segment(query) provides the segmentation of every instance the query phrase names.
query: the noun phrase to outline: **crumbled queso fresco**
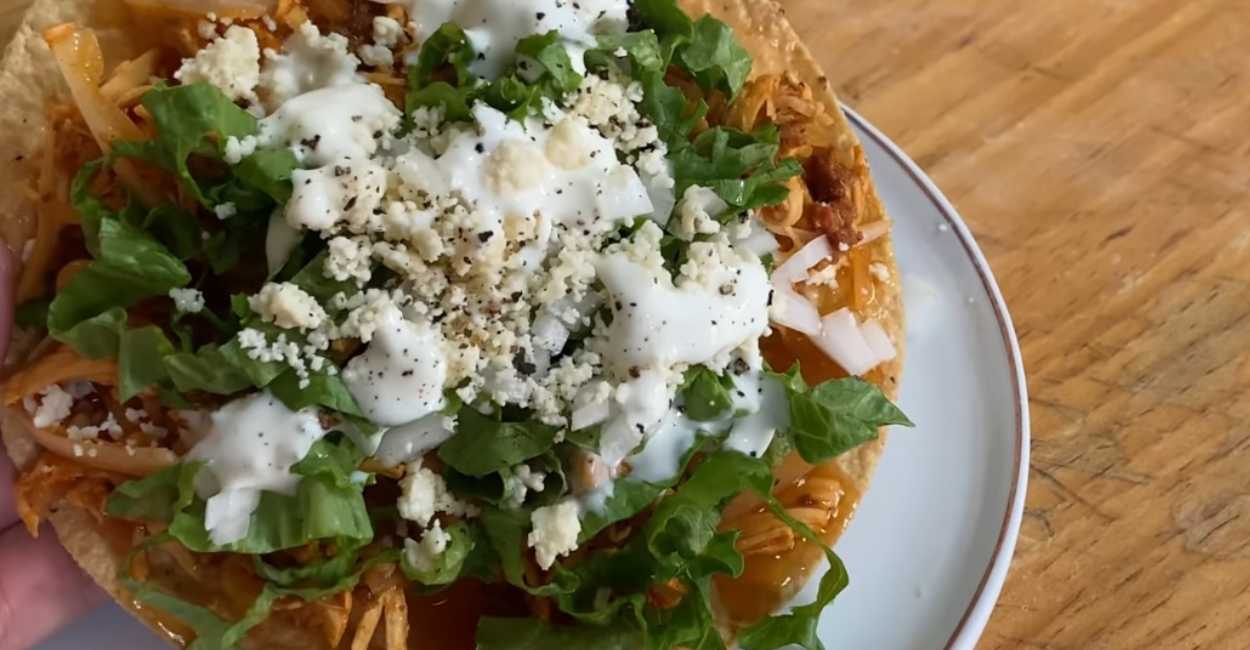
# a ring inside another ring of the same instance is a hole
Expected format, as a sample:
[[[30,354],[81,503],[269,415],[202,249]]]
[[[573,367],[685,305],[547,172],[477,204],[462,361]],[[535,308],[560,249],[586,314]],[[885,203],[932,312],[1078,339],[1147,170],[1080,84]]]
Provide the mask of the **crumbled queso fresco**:
[[[759,373],[758,338],[768,332],[769,278],[759,258],[745,243],[760,226],[747,212],[722,225],[717,218],[727,207],[712,191],[695,186],[676,198],[666,149],[655,128],[638,112],[643,90],[630,79],[587,74],[577,91],[544,106],[540,116],[517,121],[482,103],[472,106],[472,122],[451,123],[437,110],[417,109],[405,135],[401,112],[361,70],[391,66],[410,37],[396,21],[379,17],[373,24],[373,42],[350,51],[346,40],[305,23],[278,52],[257,50],[254,39],[233,26],[183,66],[177,78],[212,82],[261,118],[258,135],[226,142],[226,161],[234,163],[258,150],[288,148],[301,166],[292,174],[293,194],[269,226],[269,269],[280,269],[298,236],[311,231],[326,242],[322,274],[351,288],[318,298],[290,282],[269,282],[246,302],[264,325],[238,333],[237,344],[253,359],[286,363],[307,387],[315,374],[337,372],[329,358],[338,341],[356,351],[339,375],[366,417],[395,436],[445,432],[450,423],[438,413],[453,398],[480,410],[505,404],[530,410],[537,420],[569,431],[602,424],[603,463],[612,471],[644,441],[684,422],[674,404],[684,371],[692,365]],[[471,515],[473,510],[450,495],[440,476],[419,466],[420,445],[409,445],[400,514],[426,528],[437,511]],[[530,542],[544,568],[577,546],[579,504],[568,500],[536,511]],[[688,256],[674,273],[664,266],[661,229],[673,214],[672,231],[690,243]],[[543,473],[522,465],[509,480],[514,501],[544,488]],[[446,547],[446,536],[437,526],[409,544],[408,553],[418,563]],[[202,308],[202,296],[170,294],[183,312]],[[639,454],[636,472],[648,461]]]

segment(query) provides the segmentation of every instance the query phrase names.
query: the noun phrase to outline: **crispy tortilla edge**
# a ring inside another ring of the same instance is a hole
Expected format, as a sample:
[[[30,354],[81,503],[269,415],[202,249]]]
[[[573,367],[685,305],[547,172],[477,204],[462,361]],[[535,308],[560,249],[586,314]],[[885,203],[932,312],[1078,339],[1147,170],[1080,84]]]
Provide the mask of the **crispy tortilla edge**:
[[[789,22],[782,7],[772,0],[679,0],[679,4],[693,17],[707,13],[727,23],[753,58],[752,75],[790,73],[811,87],[815,96],[833,116],[839,135],[837,147],[844,151],[862,150],[862,146],[841,109],[827,76]],[[897,398],[904,355],[904,317],[898,271],[891,238],[887,236],[870,243],[875,257],[889,268],[889,281],[874,277],[876,295],[884,300],[889,318],[882,324],[896,344],[899,354],[894,360],[883,365],[878,371],[884,379],[882,388],[891,399]],[[851,479],[860,494],[866,491],[885,444],[884,428],[879,437],[839,457],[836,461]],[[888,217],[871,177],[863,178],[868,191],[859,223]]]

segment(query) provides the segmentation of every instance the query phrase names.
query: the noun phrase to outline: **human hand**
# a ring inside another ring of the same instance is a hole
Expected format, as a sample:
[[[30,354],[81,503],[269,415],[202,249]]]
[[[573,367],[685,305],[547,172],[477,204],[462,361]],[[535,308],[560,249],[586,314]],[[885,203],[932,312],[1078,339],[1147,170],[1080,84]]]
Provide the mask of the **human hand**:
[[[14,492],[15,471],[6,453],[0,450],[0,650],[24,650],[40,642],[71,621],[104,601],[105,595],[77,565],[60,544],[50,527],[45,525],[38,538],[33,538],[18,520]],[[13,297],[14,263],[8,247],[0,243],[0,360],[6,356],[14,310]]]

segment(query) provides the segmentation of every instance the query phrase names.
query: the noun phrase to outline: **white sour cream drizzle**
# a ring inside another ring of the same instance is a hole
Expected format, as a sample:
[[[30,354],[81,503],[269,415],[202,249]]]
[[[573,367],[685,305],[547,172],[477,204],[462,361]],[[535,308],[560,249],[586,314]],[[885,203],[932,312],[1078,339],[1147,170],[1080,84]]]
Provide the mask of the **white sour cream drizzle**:
[[[370,342],[363,353],[351,359],[343,369],[342,379],[369,421],[385,426],[395,426],[409,423],[438,410],[444,405],[443,387],[446,377],[447,363],[442,353],[442,334],[428,324],[405,320],[400,310],[392,305],[382,313]]]
[[[742,415],[732,422],[724,447],[754,457],[762,455],[771,443],[775,432],[789,426],[789,406],[784,386],[777,380],[763,376],[757,372],[734,376],[735,389],[732,393],[734,411]]]
[[[397,159],[394,168],[407,184],[435,195],[454,193],[475,204],[480,230],[499,230],[507,217],[538,217],[536,240],[529,248],[536,254],[544,253],[554,223],[589,223],[597,219],[613,221],[650,213],[653,208],[644,186],[634,169],[618,162],[612,143],[588,126],[581,118],[567,117],[549,129],[540,122],[531,118],[524,125],[481,102],[472,108],[477,129],[463,129],[453,136],[445,152],[436,159],[415,148]]]
[[[623,457],[620,462],[629,467],[629,474],[617,481],[644,481],[656,483],[670,480],[682,470],[681,460],[689,451],[700,434],[710,434],[730,430],[723,447],[757,458],[766,451],[776,432],[789,425],[788,404],[783,386],[779,381],[763,376],[762,372],[754,371],[733,377],[735,388],[731,393],[732,406],[729,414],[713,421],[701,422],[688,418],[675,409],[665,412],[641,450]],[[616,481],[608,481],[577,498],[584,509],[601,513],[606,501],[614,495]],[[606,427],[615,427],[624,419],[619,417],[607,423]],[[605,429],[604,439],[608,438],[609,429]],[[605,463],[611,459],[604,453]]]
[[[395,467],[420,458],[428,451],[434,449],[450,438],[453,432],[445,426],[446,419],[441,413],[435,412],[420,418],[410,423],[389,429],[383,435],[374,455],[375,459],[387,467]]]
[[[377,152],[377,138],[398,126],[401,113],[386,97],[381,88],[374,84],[352,83],[313,90],[287,100],[271,115],[259,122],[258,141],[261,146],[290,146],[298,161],[306,167],[327,165],[347,158],[362,160]]]
[[[205,466],[197,477],[197,493],[207,500],[205,524],[215,544],[229,544],[247,535],[251,514],[258,504],[261,490],[293,495],[301,477],[290,472],[290,468],[304,457],[315,442],[325,435],[315,409],[309,408],[296,412],[291,410],[269,392],[265,391],[232,401],[211,414],[208,432],[185,456],[188,461],[204,461]]]
[[[757,260],[721,269],[711,286],[702,285],[675,287],[666,273],[654,271],[621,255],[607,255],[598,264],[599,277],[617,305],[609,331],[608,360],[622,372],[632,367],[655,367],[677,363],[703,363],[763,334],[768,326],[767,304],[771,287],[763,266]]]
[[[628,2],[623,0],[468,0],[392,0],[407,7],[409,16],[416,28],[417,42],[423,42],[445,22],[454,22],[461,26],[479,56],[469,67],[478,75],[495,78],[511,60],[518,41],[531,35],[557,31],[567,50],[574,67],[580,72],[584,71],[582,56],[585,50],[595,45],[595,35],[599,33],[620,33],[626,31]]]

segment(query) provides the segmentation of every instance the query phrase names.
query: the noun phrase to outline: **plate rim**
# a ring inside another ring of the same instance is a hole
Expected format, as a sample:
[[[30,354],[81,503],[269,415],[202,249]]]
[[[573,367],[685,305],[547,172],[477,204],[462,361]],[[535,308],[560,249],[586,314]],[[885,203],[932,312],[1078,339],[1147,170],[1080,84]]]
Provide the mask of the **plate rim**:
[[[973,647],[982,634],[1000,594],[1013,557],[1022,519],[1027,486],[1031,435],[1026,375],[1018,340],[1008,308],[988,262],[968,227],[955,208],[927,174],[895,143],[864,117],[848,106],[841,104],[844,113],[861,134],[874,142],[902,169],[951,228],[972,264],[990,301],[1010,366],[1015,416],[1013,475],[1005,510],[991,557],[966,608],[944,646],[947,650]]]

